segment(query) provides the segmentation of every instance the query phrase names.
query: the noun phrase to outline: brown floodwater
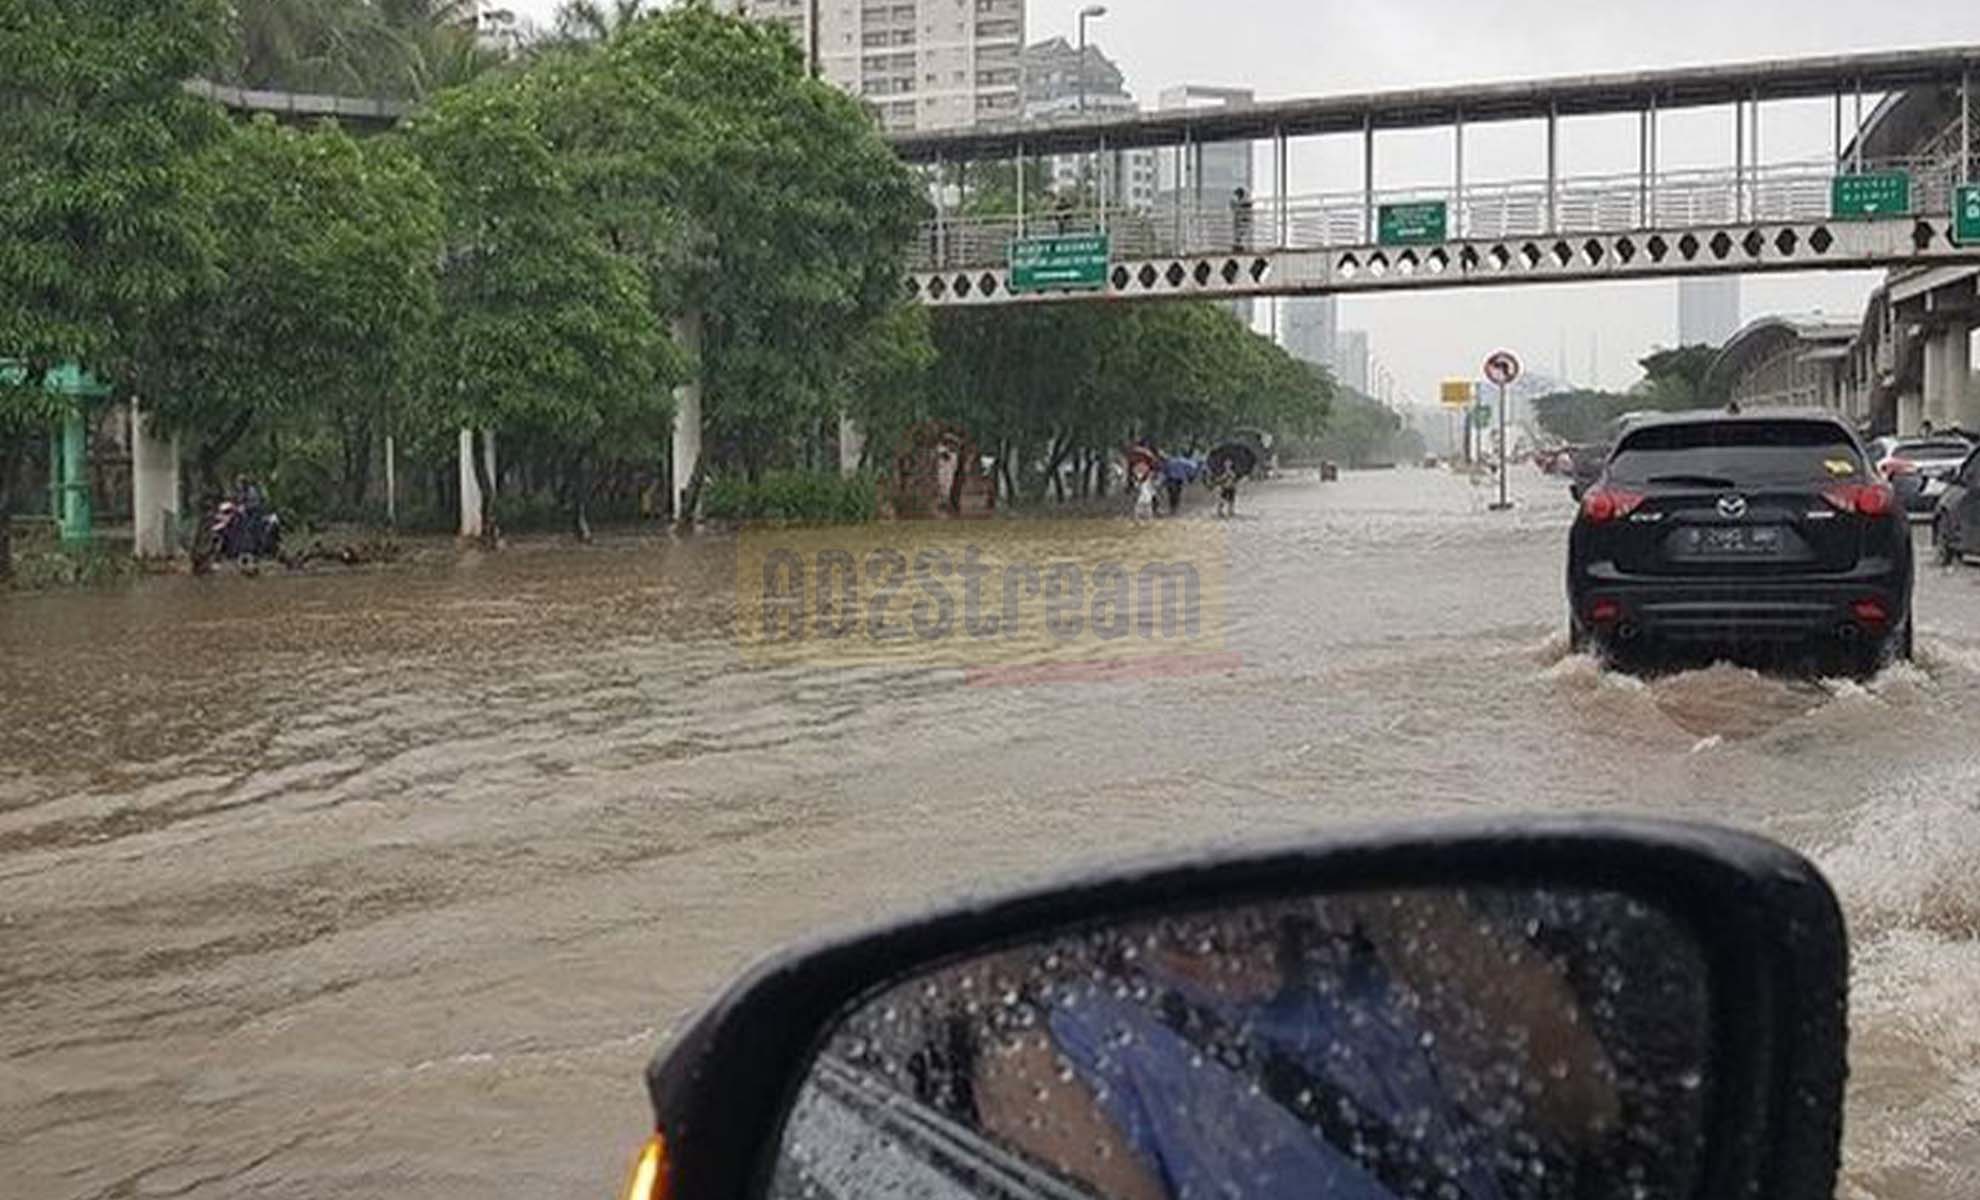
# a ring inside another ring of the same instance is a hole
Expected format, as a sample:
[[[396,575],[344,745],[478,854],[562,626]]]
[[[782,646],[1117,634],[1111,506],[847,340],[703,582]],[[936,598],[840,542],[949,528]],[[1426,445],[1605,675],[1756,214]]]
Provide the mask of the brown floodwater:
[[[755,660],[735,649],[733,539],[631,539],[585,548],[545,543],[363,571],[151,579],[124,591],[0,597],[0,1192],[17,1197],[611,1195],[648,1120],[639,1073],[667,1029],[726,976],[791,936],[1128,853],[1326,830],[1350,822],[1533,809],[1644,813],[1716,820],[1770,834],[1814,856],[1844,895],[1856,951],[1845,1196],[1919,1200],[1980,1192],[1980,569],[1921,568],[1919,660],[1868,681],[1788,680],[1723,666],[1640,682],[1565,652],[1561,574],[1568,505],[1559,483],[1521,475],[1527,507],[1501,517],[1467,481],[1415,470],[1254,489],[1227,540],[1226,658],[1209,671],[1007,676],[995,687],[955,666]],[[1088,524],[1040,525],[1037,538],[1108,537]]]

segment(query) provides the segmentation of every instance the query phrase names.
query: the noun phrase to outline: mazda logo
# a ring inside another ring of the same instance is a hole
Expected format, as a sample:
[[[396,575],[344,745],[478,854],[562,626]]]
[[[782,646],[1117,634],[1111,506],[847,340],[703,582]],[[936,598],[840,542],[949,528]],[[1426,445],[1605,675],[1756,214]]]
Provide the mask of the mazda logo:
[[[1744,517],[1748,510],[1748,502],[1744,497],[1736,495],[1729,495],[1720,498],[1717,503],[1717,508],[1721,515],[1729,519],[1739,519]]]

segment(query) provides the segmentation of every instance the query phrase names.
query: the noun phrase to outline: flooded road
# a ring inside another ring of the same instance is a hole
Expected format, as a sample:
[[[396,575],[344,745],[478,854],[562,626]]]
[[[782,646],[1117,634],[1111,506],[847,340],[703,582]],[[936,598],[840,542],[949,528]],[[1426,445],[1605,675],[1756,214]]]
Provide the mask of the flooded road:
[[[1519,810],[1585,810],[1708,818],[1769,833],[1814,855],[1843,893],[1856,944],[1846,1196],[1913,1200],[1980,1193],[1980,569],[1921,569],[1919,660],[1869,682],[1782,681],[1723,666],[1643,683],[1565,653],[1561,573],[1568,504],[1559,483],[1521,476],[1528,505],[1510,517],[1486,513],[1484,492],[1446,474],[1408,471],[1255,489],[1229,526],[1228,645],[1242,665],[1193,678],[969,687],[960,670],[744,664],[729,641],[735,546],[723,538],[582,548],[542,546],[364,574],[148,581],[131,592],[0,598],[0,1179],[19,1197],[611,1195],[648,1120],[639,1071],[666,1029],[722,979],[773,944],[803,932],[1128,852],[1323,830],[1344,822]]]

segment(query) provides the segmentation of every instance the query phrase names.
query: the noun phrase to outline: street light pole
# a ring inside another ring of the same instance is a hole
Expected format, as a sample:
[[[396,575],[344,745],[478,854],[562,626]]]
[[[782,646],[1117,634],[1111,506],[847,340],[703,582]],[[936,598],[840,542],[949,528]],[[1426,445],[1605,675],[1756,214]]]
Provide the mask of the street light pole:
[[[1083,120],[1087,110],[1088,76],[1087,51],[1087,22],[1105,16],[1108,11],[1104,5],[1093,4],[1082,8],[1077,17],[1078,41],[1077,65],[1078,85],[1078,111]],[[1097,157],[1093,171],[1097,175],[1099,167]],[[1096,181],[1095,188],[1097,198],[1098,185]],[[1104,209],[1104,199],[1099,205]]]
[[[1087,5],[1077,16],[1078,40],[1078,111],[1083,116],[1087,109],[1087,22],[1105,16],[1107,12],[1105,5]]]

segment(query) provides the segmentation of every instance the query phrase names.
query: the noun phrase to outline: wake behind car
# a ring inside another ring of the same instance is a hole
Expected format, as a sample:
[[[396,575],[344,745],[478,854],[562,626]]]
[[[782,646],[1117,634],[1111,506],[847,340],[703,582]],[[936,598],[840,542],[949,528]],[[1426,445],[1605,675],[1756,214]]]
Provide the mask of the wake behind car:
[[[1842,653],[1852,671],[1868,674],[1892,657],[1911,656],[1913,561],[1908,522],[1891,485],[1877,477],[1853,433],[1836,419],[1808,409],[1765,412],[1704,411],[1643,419],[1622,434],[1596,483],[1586,492],[1570,535],[1568,578],[1571,641],[1609,656],[1689,647],[1736,651],[1752,648]]]

